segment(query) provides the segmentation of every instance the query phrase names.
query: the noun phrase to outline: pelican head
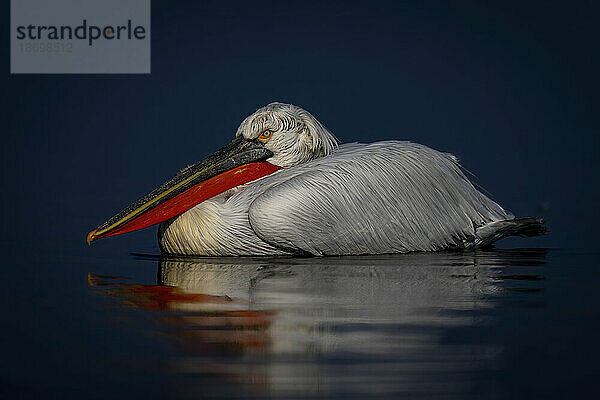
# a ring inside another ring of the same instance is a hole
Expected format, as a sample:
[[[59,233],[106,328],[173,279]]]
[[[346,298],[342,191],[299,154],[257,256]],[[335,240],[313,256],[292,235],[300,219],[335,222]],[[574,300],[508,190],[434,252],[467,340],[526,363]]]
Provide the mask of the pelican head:
[[[225,191],[268,175],[282,168],[288,168],[316,158],[331,154],[337,145],[337,140],[317,119],[304,109],[290,104],[272,103],[255,112],[244,120],[238,129],[234,140],[202,161],[181,170],[170,180],[139,200],[133,203],[89,233],[87,239],[88,243],[97,239],[129,232],[160,223],[183,213],[200,203]]]
[[[288,168],[310,160],[331,154],[337,145],[337,139],[330,133],[326,127],[307,111],[295,105],[275,102],[261,108],[245,119],[240,125],[235,136],[251,140],[257,140],[263,143],[265,148],[272,152],[274,156],[266,160],[272,164],[284,168]]]

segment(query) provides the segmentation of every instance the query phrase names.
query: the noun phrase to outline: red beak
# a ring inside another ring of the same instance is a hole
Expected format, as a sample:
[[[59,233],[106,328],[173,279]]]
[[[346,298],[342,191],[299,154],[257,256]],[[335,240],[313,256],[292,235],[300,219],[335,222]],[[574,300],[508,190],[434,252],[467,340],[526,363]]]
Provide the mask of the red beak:
[[[261,143],[247,140],[243,138],[237,138],[231,143],[199,163],[185,168],[177,173],[175,177],[150,193],[129,206],[111,218],[99,227],[88,234],[87,239],[88,244],[97,239],[121,234],[145,228],[159,223],[179,215],[210,198],[242,184],[247,183],[273,173],[281,168],[263,160],[272,157],[273,153],[263,147]]]

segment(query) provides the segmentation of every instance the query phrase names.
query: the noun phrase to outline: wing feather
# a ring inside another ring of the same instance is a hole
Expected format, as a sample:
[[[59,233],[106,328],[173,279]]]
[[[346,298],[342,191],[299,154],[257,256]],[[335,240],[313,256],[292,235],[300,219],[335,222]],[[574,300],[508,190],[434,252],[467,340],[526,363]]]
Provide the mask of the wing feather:
[[[453,156],[411,142],[390,141],[370,144],[353,144],[341,146],[335,154],[281,172],[267,190],[253,201],[249,210],[250,225],[260,238],[275,246],[293,252],[307,252],[315,255],[376,254],[415,251],[425,251],[468,247],[475,242],[475,228],[490,222],[512,218],[508,212],[478,191],[464,175],[457,161]]]

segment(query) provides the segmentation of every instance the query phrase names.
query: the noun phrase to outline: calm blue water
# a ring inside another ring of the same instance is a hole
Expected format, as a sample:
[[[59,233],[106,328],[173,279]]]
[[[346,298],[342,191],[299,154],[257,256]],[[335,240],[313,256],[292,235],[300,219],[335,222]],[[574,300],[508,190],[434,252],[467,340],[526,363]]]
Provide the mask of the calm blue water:
[[[50,257],[33,263],[16,260],[2,266],[5,288],[1,291],[3,310],[3,358],[0,391],[4,398],[383,398],[531,398],[598,394],[598,346],[600,310],[597,289],[600,285],[596,252],[537,249],[495,249],[486,251],[333,258],[302,258],[164,259],[146,254],[132,254],[119,259]]]
[[[600,398],[600,279],[598,238],[600,184],[599,54],[598,2],[368,2],[259,2],[152,2],[152,73],[148,75],[9,75],[8,56],[0,80],[1,184],[0,209],[0,304],[2,308],[0,399],[385,398]],[[209,155],[232,139],[240,122],[254,110],[275,100],[304,106],[345,143],[393,139],[412,140],[458,156],[488,194],[516,215],[545,217],[552,232],[542,239],[505,239],[500,247],[546,247],[551,248],[351,258],[157,260],[155,227],[86,246],[85,235],[116,212],[173,176],[174,172]],[[9,1],[4,5],[3,54],[9,55]]]

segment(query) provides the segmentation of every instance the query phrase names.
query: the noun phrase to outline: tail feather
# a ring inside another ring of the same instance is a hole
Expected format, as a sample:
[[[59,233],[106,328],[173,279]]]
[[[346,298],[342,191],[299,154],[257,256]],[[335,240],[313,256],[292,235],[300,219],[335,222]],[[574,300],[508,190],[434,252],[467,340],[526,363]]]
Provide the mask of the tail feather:
[[[518,218],[507,220],[491,222],[476,229],[476,246],[484,246],[489,245],[496,241],[509,236],[533,237],[542,235],[548,232],[548,230],[543,219],[539,218],[527,217],[529,218]]]

